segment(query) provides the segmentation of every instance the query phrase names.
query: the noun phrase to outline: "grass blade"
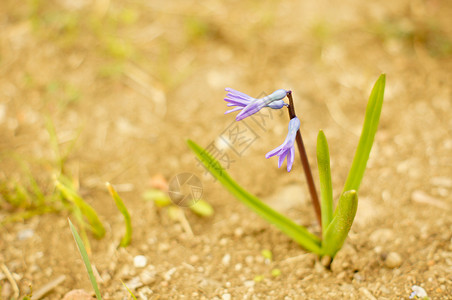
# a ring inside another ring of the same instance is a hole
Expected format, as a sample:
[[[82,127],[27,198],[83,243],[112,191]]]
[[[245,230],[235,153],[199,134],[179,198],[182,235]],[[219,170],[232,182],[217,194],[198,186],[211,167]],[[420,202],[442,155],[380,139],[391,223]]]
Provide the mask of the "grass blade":
[[[370,153],[378,126],[380,116],[383,103],[385,86],[385,74],[382,74],[377,81],[374,86],[371,93],[366,110],[365,118],[363,127],[358,146],[343,191],[354,190],[358,191],[361,183]]]
[[[307,250],[317,253],[320,253],[320,239],[311,233],[305,228],[296,224],[291,220],[279,213],[273,210],[259,199],[249,193],[237,184],[221,166],[220,163],[202,148],[191,140],[188,140],[187,143],[191,149],[214,177],[230,192],[239,200],[267,221],[273,224],[288,236]]]
[[[330,159],[328,145],[326,137],[323,131],[320,129],[317,139],[317,158],[319,173],[320,184],[321,198],[321,213],[323,239],[325,237],[326,230],[333,217],[333,196],[331,174],[330,163]]]
[[[131,217],[123,201],[112,185],[108,182],[106,184],[108,190],[110,194],[113,198],[118,209],[122,214],[124,218],[126,227],[126,231],[125,234],[121,240],[120,245],[120,246],[125,247],[129,245],[131,241],[132,233]]]
[[[333,259],[336,254],[342,247],[347,237],[353,222],[355,216],[357,211],[358,199],[356,191],[352,190],[353,191],[348,191],[342,194],[340,198],[332,220],[325,233],[325,237],[322,243],[322,255],[327,255]]]
[[[134,300],[138,300],[137,299],[130,289],[127,287],[125,283],[121,280],[121,282],[123,285],[127,290],[131,296]]]
[[[96,294],[97,299],[100,300],[102,299],[98,286],[97,282],[94,275],[86,250],[82,241],[75,228],[71,222],[70,219],[68,219],[71,231],[76,242],[79,251],[81,255],[86,268],[93,288]]]
[[[100,220],[96,212],[93,207],[92,207],[87,203],[70,187],[64,184],[60,181],[56,179],[55,184],[56,188],[60,191],[65,198],[70,201],[78,207],[81,211],[83,215],[87,218],[90,225],[91,225],[90,229],[94,234],[98,238],[102,238],[105,234],[105,229]]]

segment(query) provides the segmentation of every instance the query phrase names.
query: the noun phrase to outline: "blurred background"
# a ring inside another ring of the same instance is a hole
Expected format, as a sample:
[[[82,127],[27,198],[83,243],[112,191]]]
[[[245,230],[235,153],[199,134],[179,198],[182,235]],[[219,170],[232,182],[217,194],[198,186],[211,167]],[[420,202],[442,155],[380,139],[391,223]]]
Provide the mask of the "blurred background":
[[[15,234],[27,227],[45,234],[62,231],[72,244],[65,218],[58,215],[31,216],[47,212],[29,201],[15,202],[18,187],[32,190],[31,177],[44,194],[52,193],[54,173],[63,173],[78,183],[81,192],[105,219],[118,215],[116,209],[104,190],[105,181],[115,183],[128,199],[127,206],[136,214],[148,212],[140,196],[156,173],[168,179],[183,171],[193,172],[202,178],[206,198],[216,209],[215,222],[227,219],[233,210],[240,216],[247,211],[230,207],[233,200],[200,167],[184,142],[189,138],[206,147],[212,143],[218,146],[218,139],[235,118],[225,114],[224,88],[230,87],[256,97],[281,88],[292,90],[311,164],[315,165],[315,142],[318,129],[324,129],[330,144],[335,195],[340,192],[357,143],[370,89],[381,73],[387,73],[386,95],[379,132],[362,188],[369,201],[363,201],[363,207],[370,207],[361,224],[377,224],[411,201],[413,192],[422,190],[432,196],[450,200],[450,187],[452,136],[452,3],[446,0],[346,1],[200,1],[29,0],[19,4],[11,0],[2,0],[0,4],[0,178],[1,185],[0,221],[6,221],[1,229],[0,257],[4,261],[17,263],[10,266],[30,281],[41,282],[35,277],[43,271],[29,271],[29,265],[19,262],[25,254],[14,249],[25,249]],[[287,115],[273,114],[264,127],[250,123],[257,137],[256,141],[240,155],[223,148],[232,158],[228,171],[243,185],[259,196],[268,197],[278,188],[299,181],[303,173],[298,161],[290,175],[278,169],[276,159],[266,160],[263,155],[283,142],[287,129]],[[30,242],[29,247],[40,249],[57,264],[66,255],[54,253],[49,247],[59,243],[56,235],[47,246],[42,242]],[[154,234],[159,235],[159,222],[152,223],[144,217],[135,221],[137,225],[156,226]],[[79,276],[65,283],[66,288],[84,280],[85,274]],[[110,226],[121,228],[121,220],[118,216]],[[100,254],[109,246],[93,244]],[[443,178],[439,186],[425,179]],[[144,236],[146,229],[137,229]]]

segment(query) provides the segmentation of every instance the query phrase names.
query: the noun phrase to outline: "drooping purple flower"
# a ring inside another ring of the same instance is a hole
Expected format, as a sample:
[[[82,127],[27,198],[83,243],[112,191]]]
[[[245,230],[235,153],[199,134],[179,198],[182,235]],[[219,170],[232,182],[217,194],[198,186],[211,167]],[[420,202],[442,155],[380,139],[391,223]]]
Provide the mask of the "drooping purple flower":
[[[236,120],[239,121],[259,111],[264,107],[269,107],[273,109],[279,109],[287,105],[282,99],[287,95],[287,91],[283,89],[277,90],[271,94],[262,98],[257,99],[249,96],[243,93],[230,88],[225,89],[228,93],[224,100],[228,102],[227,106],[237,106],[232,109],[225,112],[227,114],[232,112],[241,110],[241,112],[236,116]]]
[[[278,167],[279,169],[287,155],[287,171],[290,172],[294,161],[295,152],[294,145],[296,134],[300,127],[300,123],[299,118],[295,117],[290,120],[288,128],[288,133],[286,138],[282,145],[267,153],[266,156],[267,159],[275,155],[279,156]]]

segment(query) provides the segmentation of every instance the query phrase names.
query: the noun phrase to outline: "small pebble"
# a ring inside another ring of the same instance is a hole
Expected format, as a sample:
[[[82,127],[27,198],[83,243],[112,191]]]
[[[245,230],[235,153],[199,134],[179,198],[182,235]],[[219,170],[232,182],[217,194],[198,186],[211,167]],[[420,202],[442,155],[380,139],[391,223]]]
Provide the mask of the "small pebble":
[[[21,241],[28,239],[34,236],[34,230],[32,229],[25,229],[20,231],[19,231],[17,235],[17,239]]]
[[[367,299],[372,300],[377,300],[368,289],[364,287],[360,287],[362,288],[359,288],[359,292],[367,298]]]
[[[390,252],[387,256],[384,263],[386,267],[392,269],[400,267],[400,266],[402,263],[402,259],[400,255],[398,253],[394,252]]]
[[[249,288],[254,286],[255,285],[255,281],[253,280],[248,280],[244,282],[244,286]]]
[[[236,237],[238,237],[239,238],[243,236],[244,232],[244,231],[241,227],[237,227],[234,231],[235,238]]]
[[[412,193],[411,198],[412,201],[415,202],[429,205],[434,206],[438,208],[447,210],[449,208],[447,204],[443,201],[434,197],[433,197],[422,191],[418,190],[417,190]]]
[[[231,294],[227,293],[226,293],[222,295],[222,299],[225,300],[231,300],[232,298]]]
[[[154,269],[152,268],[150,269],[148,268],[142,272],[139,276],[139,277],[141,281],[144,285],[148,285],[152,283],[156,280],[156,273]]]
[[[136,268],[141,268],[145,267],[147,263],[147,259],[146,257],[142,255],[137,255],[139,256],[135,256],[133,260],[133,263]]]
[[[433,177],[430,181],[433,185],[445,188],[452,188],[452,179],[447,177]]]
[[[176,267],[173,267],[164,274],[164,279],[167,281],[171,280],[172,275],[176,272],[177,268],[176,270]]]
[[[245,257],[245,263],[248,265],[252,265],[254,262],[254,257],[250,255],[249,255]]]
[[[369,239],[374,245],[378,245],[385,244],[393,240],[394,240],[394,234],[392,230],[391,229],[387,229],[383,228],[382,229],[378,229],[373,232],[369,237]]]
[[[229,265],[231,260],[231,256],[230,254],[226,254],[222,259],[222,263],[224,266],[228,266]]]
[[[92,297],[91,294],[83,290],[79,289],[75,290],[72,290],[65,294],[62,300],[93,300],[96,299]]]
[[[198,262],[199,260],[199,256],[195,255],[191,255],[189,259],[190,263],[194,264]]]
[[[417,285],[413,285],[412,288],[412,292],[409,298],[412,299],[416,297],[422,299],[428,296],[425,290],[421,287]]]

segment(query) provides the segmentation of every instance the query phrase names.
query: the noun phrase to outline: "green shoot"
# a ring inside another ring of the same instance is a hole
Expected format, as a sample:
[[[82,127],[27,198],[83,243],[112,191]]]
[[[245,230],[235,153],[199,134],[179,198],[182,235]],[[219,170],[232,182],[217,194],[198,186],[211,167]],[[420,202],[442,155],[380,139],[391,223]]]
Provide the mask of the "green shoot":
[[[106,185],[108,190],[110,194],[113,198],[118,209],[122,214],[124,218],[125,222],[126,230],[125,234],[121,240],[120,245],[121,247],[125,247],[129,245],[131,241],[132,233],[131,217],[123,201],[119,195],[111,184],[107,182]]]
[[[209,217],[213,215],[214,211],[211,205],[207,202],[204,200],[200,199],[188,208],[190,208],[194,213],[202,217]]]
[[[311,233],[305,228],[296,224],[296,223],[272,209],[256,197],[249,193],[236,183],[222,167],[219,162],[212,157],[208,152],[192,141],[188,140],[188,144],[191,149],[214,177],[232,194],[239,200],[259,215],[269,222],[273,224],[288,236],[303,247],[308,250],[316,253],[320,253],[320,239]]]
[[[90,229],[94,234],[98,238],[102,238],[105,234],[105,229],[100,220],[94,208],[90,206],[86,201],[81,198],[71,185],[70,185],[57,179],[56,178],[55,183],[56,188],[62,193],[63,197],[71,202],[80,209],[81,213],[86,217],[90,225]]]
[[[71,222],[69,218],[68,221],[74,238],[76,242],[78,249],[81,255],[87,271],[88,273],[91,284],[95,292],[97,300],[101,300],[102,299],[98,286],[96,279],[94,275],[92,267],[90,263],[88,255],[82,240],[77,232],[77,231]]]
[[[323,252],[322,255],[326,255],[333,259],[336,254],[342,247],[347,237],[357,211],[358,200],[356,191],[352,190],[353,191],[348,191],[342,194],[339,200],[336,210],[334,214],[333,219],[329,225],[325,230],[324,239],[322,243],[322,248]]]
[[[383,103],[385,86],[385,74],[382,74],[375,84],[371,92],[366,110],[365,118],[363,127],[359,142],[352,165],[347,178],[343,191],[353,190],[358,191],[361,183],[373,143],[378,126]]]
[[[330,159],[327,140],[325,135],[322,130],[318,133],[317,144],[317,158],[319,173],[320,182],[321,200],[321,208],[322,230],[323,238],[325,238],[325,232],[332,219],[333,215],[333,196],[331,176],[330,163]]]
[[[156,189],[151,189],[147,191],[143,194],[143,198],[148,201],[153,201],[156,206],[159,207],[165,207],[170,205],[173,204],[168,194],[160,190]]]

